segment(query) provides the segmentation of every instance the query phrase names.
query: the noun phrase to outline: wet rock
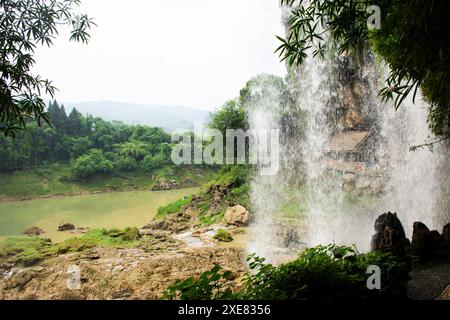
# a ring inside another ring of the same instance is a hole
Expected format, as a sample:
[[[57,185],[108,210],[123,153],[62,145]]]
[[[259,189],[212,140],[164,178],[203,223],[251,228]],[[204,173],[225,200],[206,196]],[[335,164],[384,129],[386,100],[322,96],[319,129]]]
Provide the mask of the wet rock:
[[[23,232],[24,235],[31,236],[38,236],[46,232],[40,228],[36,226],[33,226],[28,228]]]
[[[6,283],[5,289],[12,289],[17,288],[21,289],[34,278],[36,274],[34,272],[30,271],[23,271],[17,273],[9,279]]]
[[[90,229],[89,227],[77,227],[76,229],[72,230],[71,231],[72,234],[83,234],[87,233]]]
[[[76,229],[75,225],[71,223],[66,223],[62,222],[64,223],[60,223],[58,227],[58,231],[71,231]]]
[[[237,205],[233,207],[229,207],[226,211],[225,215],[225,219],[226,223],[230,225],[242,226],[246,226],[250,223],[250,218],[249,213],[246,208],[240,205]]]
[[[374,226],[375,230],[375,234],[372,238],[371,246],[371,250],[373,251],[390,252],[396,256],[402,258],[406,258],[406,252],[410,245],[409,241],[406,237],[404,229],[400,221],[395,213],[388,212],[381,215],[377,218]]]

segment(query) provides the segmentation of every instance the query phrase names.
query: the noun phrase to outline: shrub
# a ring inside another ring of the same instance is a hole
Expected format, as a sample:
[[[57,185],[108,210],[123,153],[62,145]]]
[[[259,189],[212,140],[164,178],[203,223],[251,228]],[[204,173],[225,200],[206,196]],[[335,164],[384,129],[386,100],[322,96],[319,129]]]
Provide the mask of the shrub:
[[[71,171],[75,178],[80,179],[86,179],[96,174],[103,173],[108,173],[113,169],[113,165],[110,161],[106,159],[101,150],[96,149],[92,149],[89,153],[80,157],[73,163],[71,167]]]
[[[355,299],[404,298],[406,292],[405,288],[409,277],[407,266],[388,253],[377,253],[359,254],[354,248],[329,245],[327,246],[319,246],[305,250],[293,261],[277,266],[265,263],[264,259],[251,254],[248,258],[250,270],[245,276],[242,290],[232,293],[227,289],[225,280],[229,279],[229,274],[220,274],[218,265],[197,279],[189,278],[183,281],[179,280],[167,289],[164,298],[195,299],[235,299],[258,300],[271,300],[308,299],[312,300]],[[378,265],[381,270],[381,290],[369,290],[366,285],[368,276],[367,269],[369,265]]]
[[[163,293],[163,299],[172,300],[176,299],[187,300],[218,300],[229,299],[233,297],[232,291],[228,288],[226,288],[222,279],[228,280],[234,275],[229,271],[222,272],[222,268],[218,265],[215,265],[212,269],[202,274],[198,279],[191,277],[184,280],[178,280]]]
[[[147,155],[142,162],[142,165],[144,169],[150,171],[161,168],[164,166],[167,161],[164,158],[163,153],[162,155],[161,153],[154,156],[150,155]]]
[[[131,171],[136,169],[138,167],[138,163],[137,162],[134,158],[125,156],[121,156],[115,161],[114,166],[117,168],[121,170],[127,171]]]
[[[405,289],[408,278],[408,271],[407,266],[388,253],[378,253],[359,254],[354,248],[329,245],[327,246],[319,246],[305,250],[296,260],[283,264],[277,267],[264,263],[264,259],[251,255],[248,259],[252,272],[247,275],[245,281],[245,288],[241,294],[244,299],[328,299],[366,299],[396,297],[404,297]],[[381,270],[382,290],[368,290],[366,282],[368,277],[367,268],[371,265],[378,265]]]

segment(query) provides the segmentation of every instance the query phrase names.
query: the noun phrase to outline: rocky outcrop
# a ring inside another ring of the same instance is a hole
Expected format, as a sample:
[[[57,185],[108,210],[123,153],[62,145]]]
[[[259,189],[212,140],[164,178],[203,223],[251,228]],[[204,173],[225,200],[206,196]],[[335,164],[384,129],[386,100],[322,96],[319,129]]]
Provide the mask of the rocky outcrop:
[[[28,228],[23,232],[24,235],[31,236],[38,236],[46,232],[40,228],[36,226],[33,226]]]
[[[436,230],[430,231],[428,227],[422,222],[415,222],[413,226],[413,232],[411,246],[411,254],[416,262],[421,263],[425,263],[431,261],[441,261],[450,258],[450,246],[448,240],[448,223],[445,227],[442,235]]]
[[[152,191],[157,191],[168,190],[179,189],[180,187],[180,186],[175,180],[167,181],[163,178],[160,178],[155,184],[152,188]]]
[[[216,210],[221,208],[224,206],[228,206],[228,202],[225,199],[225,195],[226,197],[229,193],[231,186],[232,185],[211,185],[208,191],[209,195],[210,193],[209,207],[211,211],[216,211]]]
[[[183,211],[178,213],[169,215],[160,220],[155,220],[146,225],[141,229],[167,231],[171,233],[177,233],[181,232],[190,228],[192,224],[191,221],[191,217],[184,215]]]
[[[72,231],[76,229],[75,225],[71,223],[63,222],[61,223],[60,223],[57,230],[61,232],[64,231]]]
[[[225,216],[225,220],[228,225],[242,226],[246,226],[249,224],[250,220],[250,216],[248,210],[244,207],[240,205],[237,205],[233,207],[229,207],[226,211]]]
[[[375,235],[373,236],[371,245],[372,251],[391,252],[397,257],[404,258],[409,262],[416,264],[421,264],[433,261],[438,262],[450,259],[450,243],[449,238],[450,234],[450,223],[445,226],[441,235],[437,230],[430,231],[428,227],[422,222],[414,222],[413,227],[413,232],[411,242],[407,239],[402,225],[396,214],[388,212],[378,217],[375,223]]]
[[[410,246],[410,242],[406,237],[404,229],[400,221],[395,213],[388,212],[381,215],[377,218],[374,226],[375,228],[375,234],[372,239],[371,246],[372,251],[390,252],[396,256],[402,258],[406,258],[407,251]]]

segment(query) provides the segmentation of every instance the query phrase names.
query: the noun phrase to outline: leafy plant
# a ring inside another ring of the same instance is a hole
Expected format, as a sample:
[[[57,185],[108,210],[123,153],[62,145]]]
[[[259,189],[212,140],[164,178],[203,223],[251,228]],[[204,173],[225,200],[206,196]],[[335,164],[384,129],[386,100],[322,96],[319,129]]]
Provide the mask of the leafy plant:
[[[196,299],[226,299],[271,300],[310,299],[322,300],[339,299],[372,299],[405,298],[408,269],[404,263],[399,261],[391,254],[375,252],[364,254],[360,254],[355,248],[335,245],[326,245],[308,249],[301,253],[298,258],[290,262],[276,266],[266,263],[265,259],[252,254],[247,259],[250,270],[245,276],[242,289],[232,292],[226,289],[225,280],[231,275],[219,273],[220,267],[216,266],[211,270],[203,274],[197,279],[192,277],[185,280],[178,280],[164,292],[164,299],[179,299],[183,300]],[[367,270],[370,265],[380,266],[381,272],[381,290],[369,290],[366,283],[368,277]]]
[[[331,46],[337,46],[339,53],[351,53],[360,58],[369,46],[390,66],[390,73],[386,80],[387,86],[380,91],[380,95],[384,101],[393,100],[397,109],[409,94],[413,94],[413,101],[419,89],[431,105],[427,122],[434,134],[442,137],[431,144],[450,139],[450,70],[449,66],[450,24],[447,0],[434,1],[420,0],[415,1],[383,0],[375,2],[381,12],[381,29],[368,29],[367,22],[372,13],[368,8],[374,4],[371,0],[354,1],[350,0],[314,0],[308,1],[282,0],[282,4],[290,8],[290,15],[287,22],[289,31],[286,37],[277,37],[282,42],[277,50],[282,60],[286,61],[290,66],[303,64],[310,53],[314,56],[324,56]]]
[[[163,293],[163,299],[172,300],[178,299],[185,300],[224,300],[233,298],[232,290],[226,287],[226,280],[229,280],[234,275],[229,271],[222,271],[222,266],[216,265],[210,270],[205,272],[198,278],[190,277],[184,280],[178,280]]]
[[[110,161],[106,159],[101,150],[92,149],[89,153],[78,158],[71,166],[71,170],[75,177],[79,179],[85,179],[99,173],[108,173],[113,169],[113,165]]]
[[[355,248],[332,245],[319,246],[305,250],[295,260],[276,267],[265,263],[263,259],[254,255],[248,256],[249,266],[252,271],[246,277],[244,281],[245,285],[241,297],[247,299],[327,299],[366,299],[395,297],[400,298],[404,296],[406,282],[408,278],[408,271],[406,265],[396,260],[392,255],[384,253],[377,253],[359,254]],[[366,272],[369,265],[377,265],[381,268],[382,290],[369,290],[366,285],[368,276]]]
[[[52,46],[58,34],[58,26],[65,25],[71,27],[71,40],[87,43],[90,37],[88,30],[95,23],[86,15],[79,15],[74,12],[75,7],[81,4],[79,0],[52,1],[48,0],[37,1],[16,0],[1,0],[0,5],[0,101],[0,132],[13,137],[17,131],[24,128],[28,119],[34,119],[39,123],[43,120],[49,123],[49,118],[45,110],[45,104],[41,96],[42,92],[53,97],[56,89],[49,80],[43,78],[39,75],[35,75],[32,71],[35,64],[34,52],[38,45]]]

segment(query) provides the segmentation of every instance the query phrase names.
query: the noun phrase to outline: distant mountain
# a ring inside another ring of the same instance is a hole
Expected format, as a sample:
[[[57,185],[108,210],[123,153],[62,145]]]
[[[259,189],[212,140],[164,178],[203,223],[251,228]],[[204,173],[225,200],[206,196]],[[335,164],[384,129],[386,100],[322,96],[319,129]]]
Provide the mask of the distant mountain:
[[[176,129],[193,129],[196,122],[207,122],[209,112],[193,108],[181,106],[145,105],[118,102],[108,101],[92,101],[94,102],[71,103],[64,103],[67,114],[75,107],[81,114],[90,114],[96,117],[100,117],[108,121],[121,121],[128,124],[138,124],[164,128],[166,131],[172,131]]]

